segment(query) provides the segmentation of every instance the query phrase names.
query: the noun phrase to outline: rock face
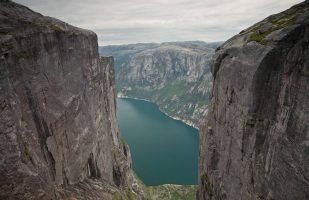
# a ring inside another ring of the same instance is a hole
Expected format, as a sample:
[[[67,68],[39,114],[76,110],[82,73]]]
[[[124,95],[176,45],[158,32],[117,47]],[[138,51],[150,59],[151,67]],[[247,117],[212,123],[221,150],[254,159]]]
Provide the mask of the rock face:
[[[199,169],[200,177],[198,199],[226,199],[230,200],[247,199],[261,199],[290,200],[309,199],[309,61],[309,5],[307,1],[279,14],[271,16],[249,28],[229,40],[220,47],[215,54],[212,66],[214,81],[210,108],[207,118],[200,129],[200,158]]]
[[[129,149],[120,139],[115,113],[115,90],[113,61],[111,57],[102,58],[98,56],[97,36],[93,32],[74,27],[53,18],[45,17],[11,1],[0,1],[0,121],[0,199],[66,199],[70,198],[85,199],[111,199],[114,194],[121,195],[125,191],[131,194],[134,179],[131,169],[131,159]]]
[[[188,123],[197,127],[200,119],[205,116],[207,110],[208,98],[211,87],[211,75],[208,61],[210,57],[219,43],[208,43],[197,41],[191,42],[173,42],[158,44],[139,44],[133,45],[111,46],[103,47],[101,52],[106,55],[111,55],[115,56],[116,62],[116,72],[117,88],[120,96],[139,98],[150,100],[158,104],[161,110],[173,117],[179,118]]]

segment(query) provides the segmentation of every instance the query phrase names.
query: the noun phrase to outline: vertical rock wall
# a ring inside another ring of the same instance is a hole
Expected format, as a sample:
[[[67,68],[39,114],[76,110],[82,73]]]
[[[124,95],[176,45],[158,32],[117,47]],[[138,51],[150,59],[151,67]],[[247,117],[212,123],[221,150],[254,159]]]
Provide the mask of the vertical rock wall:
[[[309,6],[308,1],[295,6],[284,12],[272,16],[245,30],[222,45],[216,52],[212,66],[214,81],[211,104],[208,116],[200,130],[200,158],[199,169],[200,177],[198,199],[221,199],[236,200],[243,199],[247,200],[259,199],[292,200],[309,199],[309,72]]]
[[[130,154],[127,146],[119,140],[119,133],[115,113],[115,88],[113,62],[112,57],[104,58],[98,56],[97,36],[93,32],[77,28],[55,19],[49,17],[45,17],[11,1],[0,1],[0,8],[0,142],[0,199],[53,199],[75,197],[94,199],[110,199],[112,193],[119,189],[128,188],[130,191],[133,179],[130,168],[131,162]]]

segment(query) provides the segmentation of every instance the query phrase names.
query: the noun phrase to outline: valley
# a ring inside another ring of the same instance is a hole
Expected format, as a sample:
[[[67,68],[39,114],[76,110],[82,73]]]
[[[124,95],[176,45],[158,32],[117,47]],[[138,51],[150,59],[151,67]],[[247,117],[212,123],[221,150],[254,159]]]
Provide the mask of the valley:
[[[198,41],[189,41],[187,42],[168,42],[159,44],[153,43],[106,46],[99,48],[101,55],[111,55],[115,58],[116,87],[118,97],[128,97],[149,100],[157,104],[162,111],[173,118],[179,119],[192,126],[198,128],[201,119],[206,115],[209,101],[209,96],[212,84],[209,62],[215,50],[221,42],[209,43]]]
[[[164,15],[165,19],[156,21],[152,17],[167,6],[153,1],[149,4],[131,2],[111,1],[107,4],[97,1],[92,3],[61,1],[19,1],[34,9],[49,11],[53,10],[56,17],[78,11],[73,18],[63,18],[95,31],[83,29],[49,16],[45,16],[11,0],[1,0],[0,6],[0,199],[13,200],[237,200],[309,200],[309,66],[309,0],[296,4],[288,9],[271,15],[256,24],[261,15],[254,15],[254,24],[222,43],[197,41],[176,42],[144,43],[105,46],[97,32],[106,31],[104,37],[110,33],[107,45],[115,41],[127,41],[131,43],[142,40],[116,39],[122,34],[139,34],[144,30],[141,22],[146,22],[148,28],[157,23],[174,30],[175,21],[180,28],[195,27],[197,21],[203,23],[211,17],[214,21],[222,15],[215,9],[205,18],[206,13],[200,7],[210,8],[201,1],[196,4],[180,2],[184,12],[195,8],[196,12],[169,20],[171,15]],[[234,1],[229,3],[210,2],[218,8],[225,8],[225,16],[232,19],[236,16],[247,20],[248,6],[252,6],[250,12],[267,10],[268,6],[275,8],[280,5],[286,9],[288,4],[274,1],[266,5],[258,1],[247,4]],[[210,26],[205,22],[209,29],[198,29],[206,37],[213,30],[222,30],[217,26]],[[143,21],[125,21],[134,13]],[[225,18],[226,24],[233,25],[233,20]],[[117,12],[109,7],[116,2]],[[167,13],[172,14],[173,7],[169,6]],[[101,21],[109,21],[103,26],[98,26]],[[172,36],[181,36],[174,32]],[[158,10],[151,10],[155,5]]]
[[[117,113],[119,126],[122,137],[129,145],[131,152],[134,171],[146,186],[155,186],[164,184],[195,185],[198,183],[198,148],[199,140],[198,131],[180,121],[175,120],[167,116],[159,110],[157,106],[153,103],[140,100],[128,99],[117,99]]]

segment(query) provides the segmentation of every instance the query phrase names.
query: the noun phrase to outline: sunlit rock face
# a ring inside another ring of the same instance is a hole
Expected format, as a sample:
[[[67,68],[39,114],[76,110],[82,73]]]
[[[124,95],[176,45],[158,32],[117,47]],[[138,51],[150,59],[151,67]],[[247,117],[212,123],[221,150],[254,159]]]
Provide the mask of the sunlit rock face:
[[[231,200],[246,199],[286,199],[290,200],[309,199],[309,103],[309,2],[303,2],[284,12],[271,16],[243,31],[226,42],[217,50],[211,66],[214,82],[209,113],[200,131],[199,190],[199,199],[227,199]]]
[[[66,199],[72,197],[79,199],[111,199],[114,193],[124,190],[131,191],[134,179],[131,170],[131,159],[129,150],[125,144],[120,141],[119,134],[115,113],[115,88],[113,61],[111,57],[98,57],[97,35],[90,31],[77,28],[56,19],[43,16],[25,7],[9,1],[0,1],[0,102],[0,199]]]

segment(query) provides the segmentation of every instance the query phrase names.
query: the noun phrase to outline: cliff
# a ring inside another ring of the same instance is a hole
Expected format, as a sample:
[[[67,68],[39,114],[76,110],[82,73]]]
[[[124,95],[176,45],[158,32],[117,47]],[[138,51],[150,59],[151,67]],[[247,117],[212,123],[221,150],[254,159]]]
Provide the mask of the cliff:
[[[161,110],[173,117],[178,118],[198,128],[199,120],[205,116],[207,112],[208,98],[211,87],[211,75],[209,65],[209,59],[219,43],[208,43],[197,41],[191,42],[171,42],[159,44],[140,44],[102,47],[100,52],[106,55],[114,55],[116,62],[116,73],[117,87],[119,96],[123,96],[146,99],[158,104]]]
[[[199,173],[200,177],[198,199],[226,199],[230,200],[247,199],[261,199],[292,200],[309,199],[309,94],[309,2],[305,1],[279,14],[273,15],[243,31],[226,42],[216,51],[211,67],[214,81],[209,114],[200,129],[200,154]]]
[[[95,33],[75,27],[53,18],[43,16],[25,7],[9,1],[0,1],[0,8],[0,137],[0,199],[111,199],[115,196],[137,198],[138,191],[131,169],[131,159],[128,147],[120,139],[115,113],[115,88],[113,62],[111,57],[103,58],[98,55],[97,37]]]

